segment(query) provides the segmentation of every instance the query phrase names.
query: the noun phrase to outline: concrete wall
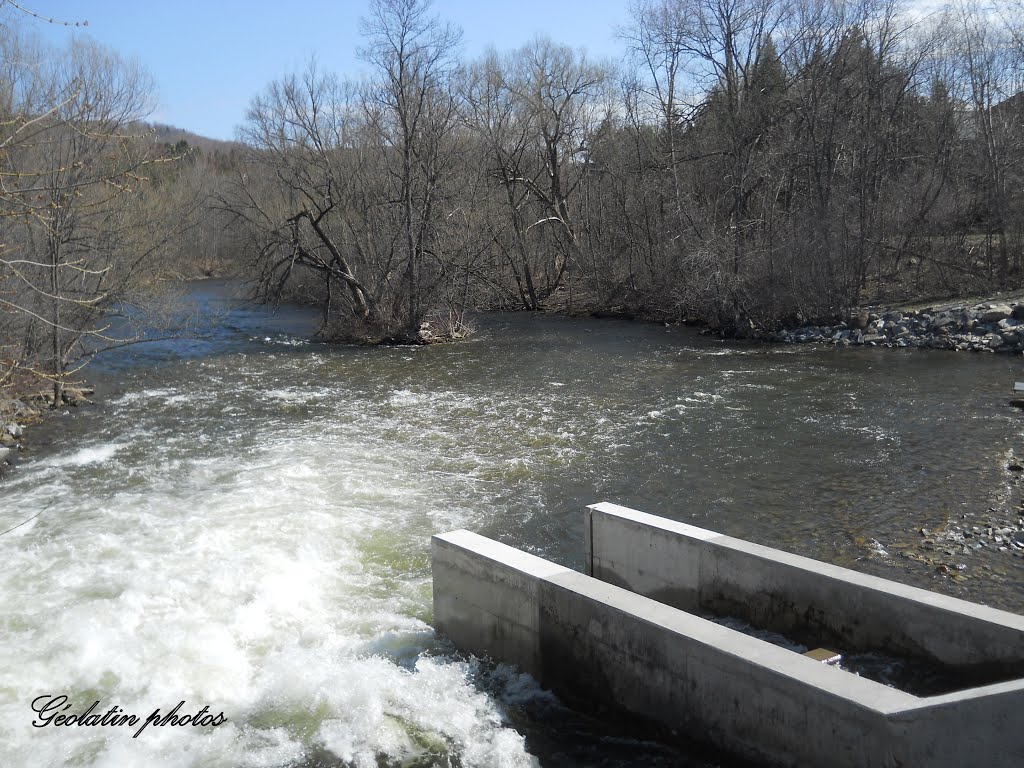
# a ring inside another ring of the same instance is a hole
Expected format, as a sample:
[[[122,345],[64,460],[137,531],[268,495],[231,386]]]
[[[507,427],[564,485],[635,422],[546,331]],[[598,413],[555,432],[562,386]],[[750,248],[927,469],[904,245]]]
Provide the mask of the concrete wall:
[[[548,562],[463,530],[433,537],[434,616],[436,628],[463,650],[518,665],[570,701],[595,700],[654,721],[737,754],[787,765],[869,766],[898,764],[878,762],[889,741],[884,712],[913,704],[912,696],[841,671]]]
[[[919,699],[915,705],[889,714],[887,718],[896,743],[900,744],[899,753],[912,759],[903,765],[980,766],[1024,766],[1024,680],[1016,680],[946,695]]]
[[[540,587],[542,578],[572,571],[547,561],[466,531],[456,531],[432,538],[432,567],[434,620],[436,629],[451,638],[459,648],[481,656],[515,663],[538,678],[542,670],[540,658]]]
[[[732,752],[782,765],[857,766],[1019,766],[1024,764],[1024,744],[1016,737],[1024,724],[1024,684],[1017,682],[931,699],[920,699],[833,668],[470,533],[461,530],[433,538],[435,626],[466,651],[517,664],[569,699],[599,701],[651,719]]]
[[[596,504],[586,510],[585,535],[587,572],[595,577],[684,610],[718,613],[739,617],[756,626],[772,629],[798,640],[853,651],[880,649],[954,666],[988,668],[990,675],[1019,675],[1024,669],[1024,617],[848,570],[612,504]]]

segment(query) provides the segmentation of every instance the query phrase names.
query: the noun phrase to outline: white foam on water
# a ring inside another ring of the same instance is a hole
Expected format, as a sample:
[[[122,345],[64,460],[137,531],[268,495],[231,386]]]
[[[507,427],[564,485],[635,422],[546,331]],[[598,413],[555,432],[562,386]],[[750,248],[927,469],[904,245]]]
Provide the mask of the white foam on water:
[[[430,608],[428,542],[430,533],[467,523],[456,509],[432,515],[435,488],[417,472],[415,449],[334,434],[293,432],[281,438],[271,434],[242,458],[227,439],[213,446],[177,446],[184,454],[176,464],[128,453],[98,470],[114,490],[93,494],[61,492],[25,536],[0,538],[0,628],[0,764],[52,766],[288,766],[325,751],[346,765],[375,767],[384,755],[390,764],[415,759],[454,760],[465,766],[534,766],[521,735],[503,723],[499,702],[478,688],[473,666],[435,655],[433,630],[422,620]],[[68,694],[76,713],[98,699],[102,713],[114,705],[143,719],[159,707],[164,714],[182,700],[181,715],[208,706],[211,714],[223,712],[228,722],[215,728],[149,727],[134,739],[130,727],[32,728],[31,701],[42,694]],[[90,465],[112,458],[125,445],[109,442],[82,448],[25,471],[23,485],[36,472],[39,485],[22,499],[26,508],[45,499],[43,479],[54,467]]]
[[[389,399],[390,404],[397,407],[419,405],[428,401],[428,397],[424,394],[420,393],[414,393],[409,390],[394,390]]]
[[[120,450],[126,446],[115,442],[82,448],[67,455],[51,458],[48,463],[52,466],[80,466],[107,461],[113,457]]]
[[[156,389],[148,389],[140,391],[126,393],[115,399],[110,401],[110,405],[122,405],[157,399],[162,400],[176,395],[176,391],[171,389],[158,388]]]

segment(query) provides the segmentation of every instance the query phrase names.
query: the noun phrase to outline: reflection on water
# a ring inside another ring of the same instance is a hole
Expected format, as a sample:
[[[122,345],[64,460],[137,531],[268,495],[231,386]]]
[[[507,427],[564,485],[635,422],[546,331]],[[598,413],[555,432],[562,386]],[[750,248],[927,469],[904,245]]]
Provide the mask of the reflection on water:
[[[730,346],[684,330],[617,322],[505,315],[479,317],[479,334],[466,343],[423,348],[334,347],[313,341],[315,312],[237,307],[199,340],[176,340],[122,350],[95,370],[98,404],[36,431],[29,461],[2,481],[1,530],[50,505],[40,517],[1,539],[0,761],[8,765],[463,765],[708,765],[721,761],[659,744],[638,731],[570,713],[512,670],[484,670],[440,642],[430,630],[429,536],[462,526],[574,567],[581,567],[581,509],[590,502],[611,501],[883,576],[1024,612],[1024,560],[995,550],[959,556],[968,566],[960,583],[936,574],[935,563],[889,555],[932,531],[1006,501],[1006,455],[1022,451],[1020,414],[1005,406],[1019,360],[990,356],[813,347]],[[179,702],[223,709],[230,722],[203,735],[152,728],[136,739],[102,729],[33,730],[28,702],[48,691],[144,713]],[[224,308],[219,288],[203,286],[194,293],[202,307]]]

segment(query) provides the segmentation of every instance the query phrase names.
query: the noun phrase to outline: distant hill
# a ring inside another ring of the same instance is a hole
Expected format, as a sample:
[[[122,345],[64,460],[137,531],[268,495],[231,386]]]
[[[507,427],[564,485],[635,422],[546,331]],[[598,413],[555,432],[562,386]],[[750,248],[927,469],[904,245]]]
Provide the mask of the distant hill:
[[[185,141],[189,146],[200,150],[206,153],[220,152],[225,153],[242,148],[243,145],[235,141],[226,141],[210,138],[173,126],[155,123],[150,126],[155,132],[154,143],[175,145],[180,141]]]

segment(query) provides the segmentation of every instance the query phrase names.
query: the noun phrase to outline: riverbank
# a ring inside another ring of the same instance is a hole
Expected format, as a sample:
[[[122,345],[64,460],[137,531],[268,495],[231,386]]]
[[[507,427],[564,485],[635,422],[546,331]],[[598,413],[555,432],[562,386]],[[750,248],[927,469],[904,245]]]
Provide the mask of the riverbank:
[[[809,325],[769,332],[760,337],[767,341],[777,343],[823,343],[841,347],[862,346],[897,348],[914,348],[1011,354],[1024,353],[1024,297],[1015,295],[973,302],[965,301],[914,307],[880,308],[865,308],[850,317],[848,321],[833,325]]]
[[[26,429],[39,424],[52,414],[67,413],[66,409],[90,402],[88,398],[94,394],[95,390],[87,386],[66,386],[63,392],[62,408],[52,408],[53,396],[51,390],[41,390],[36,386],[17,391],[11,390],[0,391],[0,478],[8,468],[18,465],[20,454],[25,450],[24,439]]]

